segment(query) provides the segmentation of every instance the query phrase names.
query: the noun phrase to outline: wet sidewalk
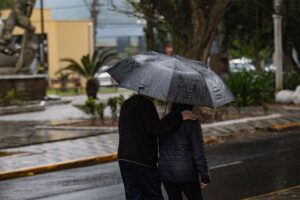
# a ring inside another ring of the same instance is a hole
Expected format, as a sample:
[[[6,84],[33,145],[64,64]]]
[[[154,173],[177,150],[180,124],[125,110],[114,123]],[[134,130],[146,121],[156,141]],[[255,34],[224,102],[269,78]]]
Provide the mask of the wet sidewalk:
[[[52,141],[51,143],[47,143],[24,146],[15,148],[2,148],[2,152],[12,153],[12,156],[8,156],[0,157],[0,180],[23,176],[33,175],[39,173],[61,169],[89,165],[117,160],[116,154],[118,143],[118,135],[116,129],[115,129],[114,133],[105,133],[97,135],[86,135],[85,137],[75,138],[61,138],[68,140],[58,141]],[[273,114],[261,117],[254,117],[202,125],[205,141],[207,144],[212,143],[219,143],[220,140],[225,141],[239,136],[243,134],[247,137],[254,135],[256,130],[269,130],[275,127],[285,126],[289,128],[289,124],[300,123],[300,116],[298,112],[297,113],[279,114]],[[45,131],[51,129],[51,125],[35,127],[42,131],[45,127]],[[96,130],[90,130],[92,134]]]
[[[70,96],[62,97],[62,101],[70,101],[71,103],[62,104],[56,105],[52,105],[48,106],[45,110],[38,111],[36,112],[24,113],[5,115],[0,115],[0,121],[39,121],[62,120],[70,120],[87,119],[91,118],[89,116],[77,108],[72,105],[77,105],[84,104],[87,98],[86,95],[77,95],[75,96]],[[131,92],[126,91],[122,92],[107,94],[103,94],[99,93],[98,96],[102,101],[107,101],[109,98],[114,97],[121,95],[122,95],[126,98],[127,98],[133,93]],[[105,112],[105,116],[110,116],[110,109],[106,107]]]
[[[15,154],[11,156],[0,157],[0,179],[14,178],[15,177],[31,175],[42,172],[55,170],[59,168],[66,168],[100,162],[108,162],[116,159],[116,155],[118,139],[118,134],[114,133],[102,135],[70,140],[28,146],[16,148],[5,149],[6,152]]]
[[[82,120],[81,116],[77,116],[73,113],[68,113],[68,117],[60,116],[64,119],[57,119],[62,110],[60,106],[56,106],[52,108],[56,110],[46,121],[43,113],[34,113],[41,119],[37,121],[30,121],[30,115],[21,114],[14,120],[9,120],[15,116],[4,116],[0,117],[0,153],[10,155],[0,157],[0,180],[8,178],[31,175],[38,173],[61,169],[112,161],[116,159],[116,154],[118,143],[118,136],[116,127],[109,127],[103,128],[94,126],[80,127],[71,124],[72,121]],[[258,137],[257,132],[262,131],[277,134],[282,129],[300,126],[300,107],[276,109],[268,115],[256,117],[251,117],[208,124],[202,126],[206,144],[220,143],[234,139],[241,139]],[[79,119],[70,120],[71,114]],[[76,101],[80,101],[84,98],[80,95]],[[61,120],[66,121],[65,125],[61,126],[62,122]],[[106,95],[107,99],[111,95]],[[51,121],[52,117],[56,120]]]
[[[243,199],[246,200],[299,200],[300,198],[300,185],[298,186],[296,186],[273,192],[267,194],[261,195],[254,197]]]

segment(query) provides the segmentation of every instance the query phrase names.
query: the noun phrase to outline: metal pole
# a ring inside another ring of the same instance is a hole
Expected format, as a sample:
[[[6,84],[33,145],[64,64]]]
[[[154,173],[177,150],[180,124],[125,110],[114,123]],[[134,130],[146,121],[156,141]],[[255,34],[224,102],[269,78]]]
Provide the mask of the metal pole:
[[[274,62],[276,69],[276,91],[282,90],[283,88],[283,59],[282,40],[282,16],[277,14],[275,14],[273,15],[274,23],[274,35],[275,51],[275,55]]]
[[[94,49],[96,48],[97,42],[97,32],[98,20],[98,16],[100,12],[99,7],[99,1],[101,0],[94,0],[92,1],[91,10],[91,17],[93,21],[93,35],[94,45]]]
[[[44,69],[45,65],[45,59],[44,44],[44,33],[45,35],[44,26],[44,1],[42,0],[40,0],[40,10],[41,14],[40,12],[41,20],[40,18],[41,22],[41,42],[40,40],[41,44],[41,49],[40,54],[41,52],[40,59],[42,60],[40,60],[42,68]]]

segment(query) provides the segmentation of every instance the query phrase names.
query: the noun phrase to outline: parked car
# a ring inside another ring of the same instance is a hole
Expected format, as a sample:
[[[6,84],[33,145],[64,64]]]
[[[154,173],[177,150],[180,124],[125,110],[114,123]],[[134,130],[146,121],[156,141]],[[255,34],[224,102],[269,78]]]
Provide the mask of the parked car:
[[[255,66],[253,65],[252,64],[252,60],[249,59],[244,57],[243,57],[236,59],[232,59],[229,61],[230,67],[230,71],[232,72],[236,72],[244,70],[248,71],[255,70]]]
[[[105,73],[104,71],[110,67],[108,66],[103,66],[100,71],[96,74],[96,76],[99,81],[100,88],[101,87],[108,87],[117,86],[117,84],[106,71]]]

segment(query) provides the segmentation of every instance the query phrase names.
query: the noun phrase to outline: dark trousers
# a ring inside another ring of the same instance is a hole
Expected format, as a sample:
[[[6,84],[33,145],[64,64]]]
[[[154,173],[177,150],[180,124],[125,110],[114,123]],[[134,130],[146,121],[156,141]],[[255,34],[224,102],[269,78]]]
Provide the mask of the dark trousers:
[[[119,165],[125,189],[126,199],[129,200],[163,200],[161,188],[161,182],[159,178],[158,169],[154,167],[149,167],[133,163],[120,160]]]
[[[188,199],[189,200],[202,200],[202,194],[199,182],[183,183],[165,182],[163,182],[165,188],[169,198],[169,200],[181,200],[183,199],[182,195],[182,191],[185,194]]]

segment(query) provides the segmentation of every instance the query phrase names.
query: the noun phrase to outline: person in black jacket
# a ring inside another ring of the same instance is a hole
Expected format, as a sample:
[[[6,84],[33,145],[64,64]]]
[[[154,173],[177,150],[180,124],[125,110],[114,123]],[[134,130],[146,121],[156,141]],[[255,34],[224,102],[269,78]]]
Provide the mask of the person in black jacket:
[[[183,120],[191,119],[195,120],[197,116],[193,115],[191,111],[172,112],[160,120],[157,111],[150,97],[139,95],[135,95],[125,101],[120,111],[119,126],[119,140],[118,155],[119,165],[125,189],[126,199],[129,200],[150,200],[163,199],[161,189],[161,183],[157,169],[158,155],[158,149],[157,136],[174,133],[180,126]]]
[[[204,142],[201,127],[199,121],[193,121],[189,120],[183,122],[178,130],[174,134],[166,135],[159,137],[159,162],[158,167],[160,176],[170,200],[183,200],[182,193],[183,191],[189,200],[202,200],[202,195],[201,188],[204,188],[210,181],[209,168],[208,170],[206,155],[204,149]],[[185,110],[192,110],[193,106],[181,104],[172,104],[171,113],[176,113]]]

